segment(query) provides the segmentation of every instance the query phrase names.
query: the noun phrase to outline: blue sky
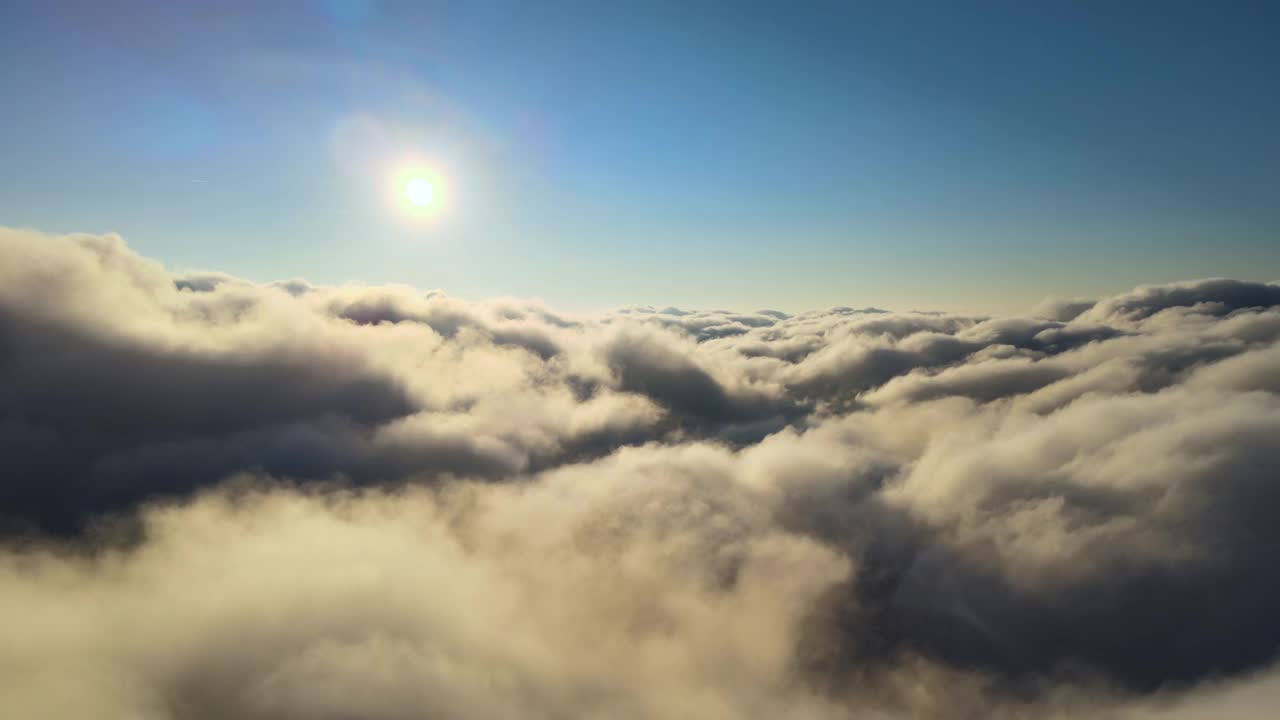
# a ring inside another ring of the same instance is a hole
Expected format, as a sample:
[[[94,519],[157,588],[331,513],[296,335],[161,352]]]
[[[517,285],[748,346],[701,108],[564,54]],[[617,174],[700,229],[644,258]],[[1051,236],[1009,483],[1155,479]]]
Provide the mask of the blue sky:
[[[568,309],[595,310],[631,303],[791,310],[838,304],[1000,311],[1027,307],[1045,295],[1077,295],[1187,277],[1280,278],[1280,56],[1280,4],[1243,2],[543,3],[366,3],[8,2],[0,28],[0,223],[56,231],[119,232],[137,249],[177,269],[216,269],[260,280],[301,277],[317,282],[403,282],[473,298],[496,295],[538,296]],[[421,158],[447,179],[449,203],[432,221],[415,220],[396,206],[392,167],[403,158]]]

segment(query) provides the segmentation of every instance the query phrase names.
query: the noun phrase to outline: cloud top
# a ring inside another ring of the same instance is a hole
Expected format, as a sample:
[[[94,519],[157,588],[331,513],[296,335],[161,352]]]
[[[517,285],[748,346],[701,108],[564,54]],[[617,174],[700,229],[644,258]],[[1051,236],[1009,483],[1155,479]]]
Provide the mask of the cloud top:
[[[576,318],[524,299],[471,302],[405,287],[316,286],[298,279],[264,286],[218,273],[172,274],[113,236],[58,236],[0,228],[0,448],[8,466],[0,483],[0,699],[24,716],[185,718],[609,717],[1069,717],[1081,714],[1263,717],[1279,687],[1269,669],[1280,646],[1280,586],[1271,567],[1280,507],[1280,285],[1215,279],[1146,287],[1100,300],[1047,301],[1024,317],[999,318],[838,308],[796,314],[639,308]]]

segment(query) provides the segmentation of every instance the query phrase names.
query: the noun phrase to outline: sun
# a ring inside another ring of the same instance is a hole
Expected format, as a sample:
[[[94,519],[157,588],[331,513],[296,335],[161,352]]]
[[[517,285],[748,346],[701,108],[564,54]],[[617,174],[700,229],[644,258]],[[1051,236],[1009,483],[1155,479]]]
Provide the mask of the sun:
[[[431,182],[422,177],[413,177],[404,185],[404,193],[407,200],[413,205],[419,207],[424,207],[430,205],[434,198],[434,190]]]
[[[452,185],[445,174],[436,166],[419,163],[405,164],[391,175],[387,188],[392,191],[389,197],[393,198],[400,215],[405,219],[414,222],[429,220],[433,222],[452,205]]]

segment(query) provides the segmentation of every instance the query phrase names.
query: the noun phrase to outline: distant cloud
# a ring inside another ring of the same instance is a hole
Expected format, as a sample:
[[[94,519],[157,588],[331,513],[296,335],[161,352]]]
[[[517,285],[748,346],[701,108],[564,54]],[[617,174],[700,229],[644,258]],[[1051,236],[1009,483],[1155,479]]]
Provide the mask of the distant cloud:
[[[1280,285],[1216,279],[1152,286],[1097,300],[1046,301],[1028,317],[1000,318],[839,308],[795,314],[639,308],[577,318],[527,300],[466,301],[402,286],[315,286],[298,279],[264,286],[216,272],[175,275],[111,237],[0,229],[0,596],[0,699],[18,717],[266,718],[363,717],[878,718],[1267,717],[1279,696],[1280,615],[1273,551],[1280,542]]]

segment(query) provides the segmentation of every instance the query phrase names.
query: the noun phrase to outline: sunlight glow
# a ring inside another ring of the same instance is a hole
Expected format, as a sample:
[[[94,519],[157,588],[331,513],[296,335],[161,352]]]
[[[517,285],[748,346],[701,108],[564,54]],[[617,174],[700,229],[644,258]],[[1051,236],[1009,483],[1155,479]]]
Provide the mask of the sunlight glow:
[[[428,205],[432,202],[434,193],[431,183],[426,179],[419,177],[415,177],[408,181],[405,187],[405,194],[410,203],[419,207]]]
[[[420,220],[433,218],[443,212],[448,199],[448,184],[434,168],[417,163],[402,168],[394,174],[394,194],[405,217]]]

